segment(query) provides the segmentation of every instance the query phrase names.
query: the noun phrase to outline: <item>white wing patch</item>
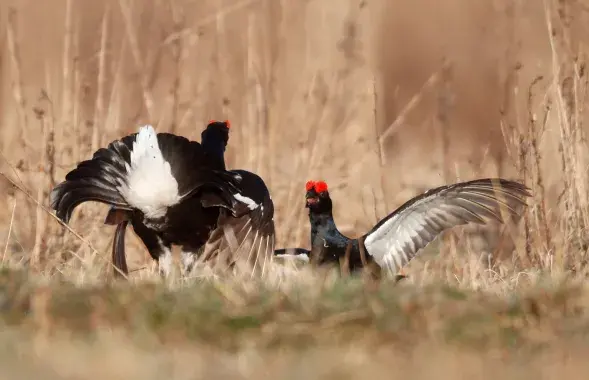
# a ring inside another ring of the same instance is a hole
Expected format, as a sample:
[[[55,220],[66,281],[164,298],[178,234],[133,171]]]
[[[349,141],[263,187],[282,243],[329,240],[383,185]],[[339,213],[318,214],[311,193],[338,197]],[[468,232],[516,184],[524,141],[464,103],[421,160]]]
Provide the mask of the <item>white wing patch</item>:
[[[379,228],[367,237],[364,242],[367,251],[374,259],[379,266],[393,268],[398,270],[402,266],[398,257],[398,253],[402,251],[399,243],[410,241],[412,229],[401,229],[396,216],[388,220]]]
[[[127,166],[127,174],[126,183],[121,183],[119,190],[127,202],[132,206],[137,208],[143,212],[147,218],[158,218],[165,215],[167,208],[177,203],[180,199],[178,192],[178,184],[172,173],[170,165],[164,158],[158,144],[157,134],[151,125],[147,125],[140,128],[135,140],[131,153],[131,164]]]
[[[253,210],[260,206],[258,204],[250,198],[242,195],[240,193],[236,193],[235,195],[234,193],[234,198],[239,201],[247,205],[247,207],[251,210]]]
[[[411,204],[393,213],[377,228],[366,236],[364,243],[367,253],[371,255],[377,264],[392,271],[396,272],[414,258],[420,250],[429,244],[444,230],[472,222],[477,223],[485,223],[485,219],[494,219],[502,223],[501,209],[506,208],[511,214],[517,214],[516,205],[526,205],[523,197],[529,196],[524,185],[513,182],[503,182],[503,187],[496,188],[493,180],[483,179],[441,187],[428,191],[419,199],[410,200]],[[504,200],[499,201],[496,194],[502,195]]]
[[[367,251],[381,267],[388,268],[395,273],[411,261],[418,251],[435,239],[442,231],[455,225],[463,224],[461,220],[451,214],[450,206],[441,204],[426,210],[417,205],[411,210],[406,210],[400,214],[394,216],[385,222],[365,239],[364,243]]]

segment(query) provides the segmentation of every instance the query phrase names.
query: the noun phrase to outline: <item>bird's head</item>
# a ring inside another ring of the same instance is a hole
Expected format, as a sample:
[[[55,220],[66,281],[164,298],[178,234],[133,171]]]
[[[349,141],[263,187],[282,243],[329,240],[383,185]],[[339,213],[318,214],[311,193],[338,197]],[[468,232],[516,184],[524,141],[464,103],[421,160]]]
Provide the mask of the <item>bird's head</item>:
[[[206,128],[201,134],[201,138],[202,144],[210,144],[221,143],[224,151],[228,142],[229,136],[230,124],[229,120],[222,121],[210,120]]]
[[[326,212],[331,212],[332,208],[332,203],[331,199],[329,195],[328,188],[327,184],[323,181],[308,181],[306,184],[306,208],[309,208],[311,212],[321,213]]]

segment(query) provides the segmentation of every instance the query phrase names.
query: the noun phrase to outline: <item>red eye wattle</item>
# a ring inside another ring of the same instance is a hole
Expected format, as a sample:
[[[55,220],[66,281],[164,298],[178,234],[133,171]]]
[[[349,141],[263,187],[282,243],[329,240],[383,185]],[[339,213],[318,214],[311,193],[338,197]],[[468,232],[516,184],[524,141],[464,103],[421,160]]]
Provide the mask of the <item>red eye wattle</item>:
[[[327,184],[323,181],[318,181],[320,182],[316,182],[314,186],[316,192],[319,193],[327,192],[328,188]]]

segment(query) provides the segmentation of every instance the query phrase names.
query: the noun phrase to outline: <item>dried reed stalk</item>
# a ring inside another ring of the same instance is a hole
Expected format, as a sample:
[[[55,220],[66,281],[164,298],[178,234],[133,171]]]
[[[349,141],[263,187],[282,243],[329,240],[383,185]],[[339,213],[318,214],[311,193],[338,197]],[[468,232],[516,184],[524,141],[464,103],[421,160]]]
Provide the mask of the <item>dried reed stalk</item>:
[[[12,92],[15,103],[19,121],[19,131],[22,145],[26,148],[30,147],[30,144],[28,136],[28,128],[29,130],[27,111],[27,102],[24,96],[23,87],[20,52],[16,28],[16,22],[17,14],[15,8],[10,8],[8,13],[7,34],[7,38],[10,61],[11,61],[12,85]]]

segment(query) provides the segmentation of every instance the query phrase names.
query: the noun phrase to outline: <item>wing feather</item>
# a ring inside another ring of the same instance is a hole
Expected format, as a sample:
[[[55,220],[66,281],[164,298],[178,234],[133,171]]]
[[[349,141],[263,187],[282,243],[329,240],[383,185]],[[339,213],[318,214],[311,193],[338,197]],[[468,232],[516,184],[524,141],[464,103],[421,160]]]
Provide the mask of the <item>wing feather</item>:
[[[235,204],[232,210],[222,211],[219,215],[217,226],[211,233],[204,250],[204,260],[214,260],[224,267],[228,265],[233,267],[237,265],[242,268],[247,268],[252,274],[258,269],[263,272],[268,259],[270,259],[274,252],[273,248],[275,243],[274,206],[268,192],[260,178],[251,173],[242,171],[235,171],[242,177],[243,181],[240,185],[247,188],[240,188],[240,196],[235,198]],[[253,181],[257,186],[251,186]]]
[[[459,225],[470,223],[484,224],[489,219],[504,222],[504,212],[512,216],[519,215],[519,208],[526,205],[525,198],[530,196],[529,189],[523,184],[502,179],[491,179],[487,178],[435,188],[410,200],[381,221],[362,238],[367,251],[381,267],[389,267],[394,273],[416,256],[418,252],[436,238],[443,231]]]

